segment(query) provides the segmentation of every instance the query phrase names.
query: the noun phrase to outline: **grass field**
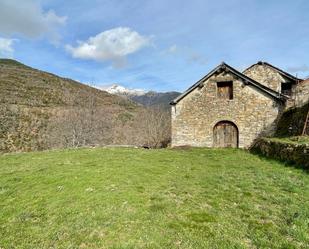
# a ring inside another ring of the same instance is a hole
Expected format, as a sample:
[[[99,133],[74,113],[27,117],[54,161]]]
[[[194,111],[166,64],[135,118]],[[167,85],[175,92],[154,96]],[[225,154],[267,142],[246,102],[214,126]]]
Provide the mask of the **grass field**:
[[[269,248],[309,248],[309,175],[304,171],[290,167],[285,167],[282,163],[260,158],[241,150],[219,150],[202,149],[168,150],[111,149],[87,149],[5,155],[0,156],[0,249],[19,248],[124,248]]]

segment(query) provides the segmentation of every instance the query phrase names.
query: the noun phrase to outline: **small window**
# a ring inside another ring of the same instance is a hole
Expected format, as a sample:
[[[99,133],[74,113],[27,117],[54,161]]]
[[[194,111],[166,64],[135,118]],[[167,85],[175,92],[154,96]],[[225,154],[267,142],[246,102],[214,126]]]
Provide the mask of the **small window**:
[[[281,83],[281,93],[288,96],[291,96],[292,92],[292,84],[290,83]]]
[[[227,81],[229,82],[217,82],[217,94],[218,98],[222,99],[226,99],[230,100],[233,99],[233,82],[231,81]]]

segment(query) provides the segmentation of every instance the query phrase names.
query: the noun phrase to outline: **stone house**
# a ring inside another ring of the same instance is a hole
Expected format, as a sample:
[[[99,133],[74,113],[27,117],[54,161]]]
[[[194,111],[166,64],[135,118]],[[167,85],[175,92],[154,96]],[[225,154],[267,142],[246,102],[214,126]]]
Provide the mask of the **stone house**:
[[[186,145],[200,147],[233,147],[248,148],[258,136],[271,136],[275,131],[277,121],[283,111],[290,107],[302,104],[309,100],[309,82],[304,81],[266,62],[259,62],[240,72],[225,63],[219,65],[178,97],[171,102],[172,108],[171,112],[172,118],[172,146],[184,146]]]

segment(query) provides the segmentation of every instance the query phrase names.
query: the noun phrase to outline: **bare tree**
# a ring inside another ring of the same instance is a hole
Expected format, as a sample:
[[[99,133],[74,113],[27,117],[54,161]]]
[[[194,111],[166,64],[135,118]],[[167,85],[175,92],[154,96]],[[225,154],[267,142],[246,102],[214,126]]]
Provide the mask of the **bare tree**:
[[[73,106],[65,108],[59,108],[50,120],[49,127],[49,142],[51,147],[60,147],[64,148],[75,147],[80,147],[94,145],[103,145],[111,142],[110,134],[111,124],[111,113],[108,109],[108,107],[99,106],[97,105],[95,96],[89,95],[85,101],[79,103],[79,106]]]
[[[139,118],[140,126],[143,136],[145,140],[145,145],[149,147],[156,148],[166,147],[170,143],[171,131],[171,123],[170,112],[159,107],[148,107],[143,112]]]
[[[170,140],[170,113],[162,108],[158,107],[153,107],[145,108],[141,106],[134,107],[133,111],[125,106],[114,105],[98,103],[98,99],[96,95],[91,93],[83,93],[83,98],[79,98],[71,93],[64,91],[67,103],[65,106],[41,107],[25,107],[17,105],[0,105],[0,150],[5,151],[21,151],[40,150],[54,148],[64,148],[111,144],[126,145],[143,145],[154,148],[166,147]]]

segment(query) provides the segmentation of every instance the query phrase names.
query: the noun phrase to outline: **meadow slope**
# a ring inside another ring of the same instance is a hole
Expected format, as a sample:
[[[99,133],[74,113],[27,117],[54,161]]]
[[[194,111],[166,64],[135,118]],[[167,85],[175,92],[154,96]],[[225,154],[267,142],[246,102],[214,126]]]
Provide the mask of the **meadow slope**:
[[[286,167],[281,163],[261,158],[241,150],[226,149],[148,150],[136,149],[85,149],[0,155],[0,248],[122,248],[287,248],[309,248],[309,174],[293,167]]]

